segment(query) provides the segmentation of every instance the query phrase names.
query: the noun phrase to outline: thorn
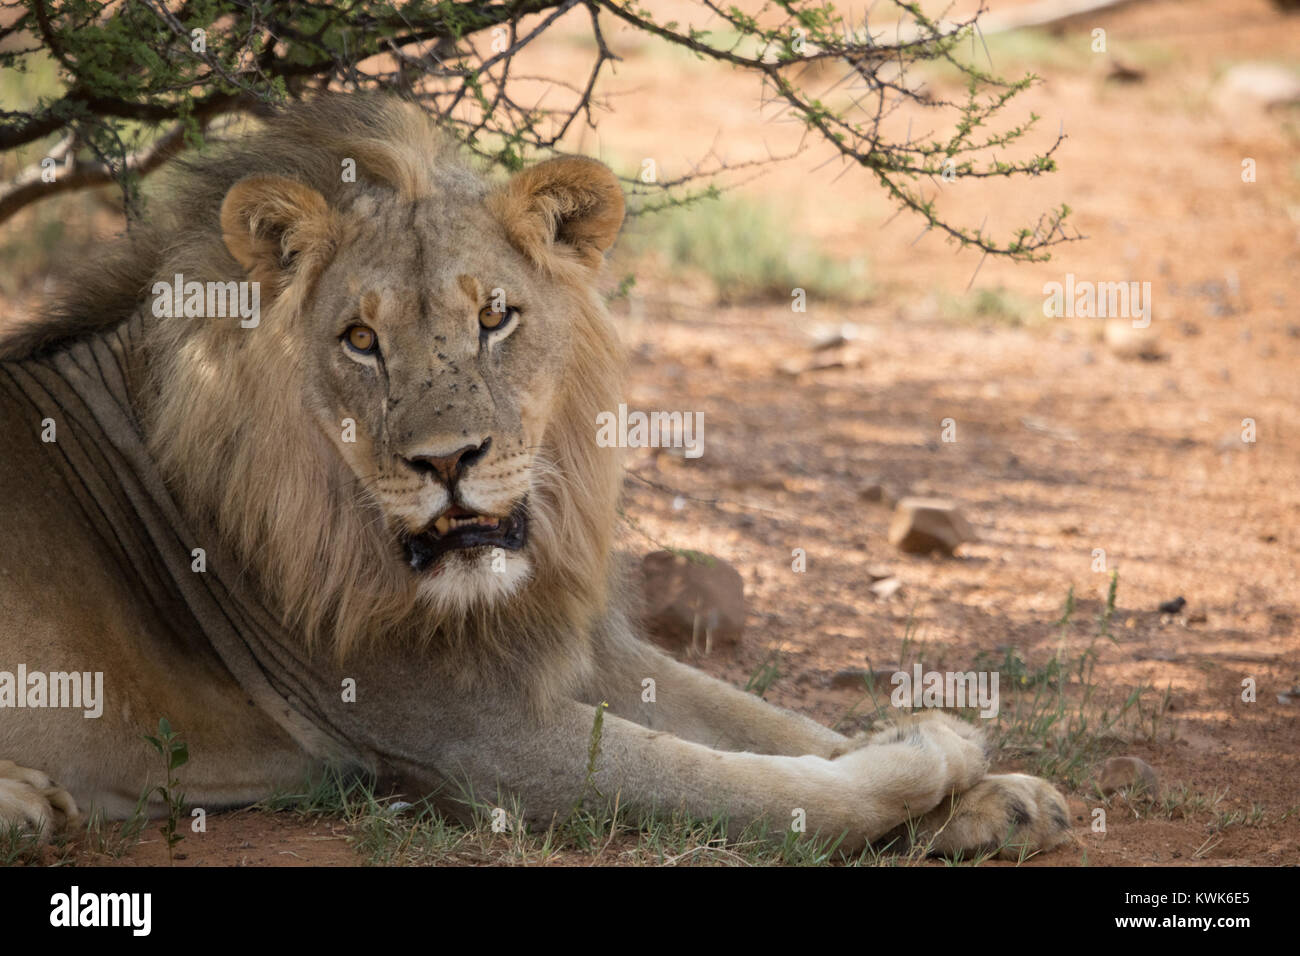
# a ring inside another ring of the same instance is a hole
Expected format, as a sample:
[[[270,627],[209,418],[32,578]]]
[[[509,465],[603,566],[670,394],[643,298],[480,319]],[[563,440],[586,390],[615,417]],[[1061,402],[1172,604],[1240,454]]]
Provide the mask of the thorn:
[[[978,18],[974,24],[976,33],[979,37],[989,63],[990,68],[993,68],[993,64],[991,59],[991,55],[987,46]]]
[[[980,270],[984,261],[988,255],[988,251],[986,250],[980,260],[966,288],[966,291],[970,291],[974,281]]]

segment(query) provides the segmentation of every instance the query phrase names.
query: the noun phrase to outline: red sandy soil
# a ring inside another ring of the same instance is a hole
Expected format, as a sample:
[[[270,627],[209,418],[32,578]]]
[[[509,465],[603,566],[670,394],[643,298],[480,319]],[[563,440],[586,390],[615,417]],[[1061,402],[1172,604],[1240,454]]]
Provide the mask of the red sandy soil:
[[[1266,3],[1141,4],[1105,17],[1112,52],[1155,43],[1169,56],[1137,85],[1107,82],[1106,65],[1045,79],[1017,108],[1039,112],[1052,135],[1065,122],[1060,172],[1027,187],[948,187],[944,206],[965,222],[1014,222],[1059,201],[1070,202],[1087,241],[1064,247],[1044,266],[985,261],[969,294],[1002,286],[1040,307],[1043,282],[1078,277],[1151,280],[1161,361],[1120,360],[1101,343],[1096,319],[1054,319],[1020,330],[949,315],[975,271],[979,256],[948,247],[903,216],[881,231],[889,210],[847,176],[832,188],[792,171],[781,189],[812,230],[846,255],[863,249],[884,293],[867,309],[715,309],[671,284],[649,292],[629,405],[705,411],[705,455],[694,462],[661,453],[638,467],[653,482],[721,503],[673,509],[670,497],[633,481],[629,510],[656,539],[724,556],[743,573],[750,602],[749,631],[735,661],[704,661],[704,668],[741,684],[777,647],[782,673],[767,698],[833,723],[862,695],[826,686],[840,668],[895,666],[909,615],[918,623],[926,662],[969,668],[978,653],[1011,645],[1039,663],[1055,652],[1058,617],[1070,586],[1081,600],[1079,641],[1098,611],[1108,581],[1091,569],[1095,547],[1119,570],[1118,644],[1103,648],[1097,677],[1116,692],[1144,682],[1174,694],[1159,743],[1133,742],[1120,748],[1156,765],[1166,785],[1225,795],[1219,810],[1266,807],[1263,824],[1215,832],[1207,814],[1168,821],[1110,809],[1105,836],[1079,828],[1079,845],[1040,862],[1109,865],[1187,862],[1210,839],[1200,863],[1275,864],[1300,862],[1300,703],[1277,701],[1300,677],[1297,607],[1300,345],[1294,117],[1213,104],[1213,77],[1222,66],[1243,59],[1284,59],[1298,48],[1300,21],[1279,17]],[[982,538],[953,561],[901,555],[885,539],[891,511],[862,501],[859,492],[877,481],[895,493],[939,494],[957,501]],[[783,365],[811,363],[806,327],[848,321],[862,327],[843,367],[784,377]],[[902,595],[878,604],[866,588],[866,568],[879,564],[903,581]],[[1240,179],[1241,158],[1250,156],[1270,172],[1251,185]],[[1156,613],[1157,605],[1180,594],[1189,604],[1177,619]],[[1261,436],[1253,446],[1239,440],[1242,418],[1255,418]],[[790,553],[799,546],[808,552],[808,573],[792,574]],[[940,422],[957,422],[957,442],[941,442]],[[1240,699],[1246,677],[1257,682],[1257,703]],[[1087,45],[1087,27],[1068,32],[1061,42]],[[620,110],[663,107],[658,99],[624,104]],[[1077,792],[1078,816],[1099,801]]]

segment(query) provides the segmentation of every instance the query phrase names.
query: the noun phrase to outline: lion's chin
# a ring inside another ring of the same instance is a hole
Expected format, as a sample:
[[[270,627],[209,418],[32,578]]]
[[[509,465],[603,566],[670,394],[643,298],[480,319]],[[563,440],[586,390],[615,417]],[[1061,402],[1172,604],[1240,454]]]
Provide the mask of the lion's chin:
[[[486,547],[448,553],[441,559],[434,571],[421,575],[417,587],[420,602],[440,617],[462,615],[503,601],[520,591],[532,574],[532,562],[526,553],[501,551]]]

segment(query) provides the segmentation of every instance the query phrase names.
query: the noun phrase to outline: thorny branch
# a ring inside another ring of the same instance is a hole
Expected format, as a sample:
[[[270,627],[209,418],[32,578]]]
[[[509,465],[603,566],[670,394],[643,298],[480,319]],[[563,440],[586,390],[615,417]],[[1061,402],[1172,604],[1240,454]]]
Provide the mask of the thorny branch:
[[[764,0],[753,13],[715,0],[695,0],[708,28],[659,21],[637,0],[411,0],[398,4],[360,0],[182,0],[135,0],[113,5],[94,0],[0,2],[7,26],[0,28],[0,68],[20,67],[40,50],[58,63],[61,91],[22,111],[0,110],[0,154],[49,139],[72,145],[73,163],[53,184],[41,182],[39,158],[0,189],[0,221],[47,194],[115,180],[124,188],[187,144],[199,144],[205,123],[226,112],[257,112],[315,89],[397,89],[435,115],[476,154],[511,171],[557,148],[579,123],[594,129],[609,100],[599,94],[600,80],[618,59],[602,25],[602,15],[699,57],[751,74],[762,83],[761,110],[805,127],[804,146],[828,143],[845,169],[864,169],[897,205],[961,246],[1020,260],[1045,260],[1051,246],[1081,238],[1064,224],[1070,210],[1063,205],[1003,240],[944,218],[935,208],[938,191],[955,180],[1039,175],[1053,170],[1063,131],[1043,153],[1004,162],[994,152],[1017,147],[1039,117],[996,133],[987,127],[1036,77],[1008,81],[984,71],[957,53],[975,35],[984,10],[954,21],[928,17],[913,0],[887,0],[897,21],[878,29],[845,20],[826,0]],[[542,78],[517,70],[515,61],[581,6],[594,48],[584,79]],[[671,206],[716,193],[717,174],[739,169],[712,151],[685,175],[649,183],[626,177],[640,212]],[[909,78],[908,67],[921,62],[944,62],[967,81],[964,99],[942,99]],[[912,136],[912,119],[924,111],[948,132]],[[808,87],[830,67],[844,71],[818,95]],[[524,90],[535,96],[540,78],[548,84],[539,99],[523,101]],[[893,128],[902,115],[909,117],[905,137]],[[927,197],[922,187],[927,180],[937,188]]]

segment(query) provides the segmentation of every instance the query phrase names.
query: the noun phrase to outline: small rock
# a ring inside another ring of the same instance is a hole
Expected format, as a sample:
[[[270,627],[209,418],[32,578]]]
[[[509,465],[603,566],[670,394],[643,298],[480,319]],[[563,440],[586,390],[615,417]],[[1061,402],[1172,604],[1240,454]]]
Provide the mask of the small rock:
[[[742,577],[735,568],[718,558],[694,552],[655,551],[642,559],[642,584],[645,603],[644,619],[648,635],[654,642],[671,651],[706,655],[719,649],[732,650],[740,643],[745,623],[745,603]]]
[[[862,349],[846,347],[832,354],[819,356],[813,359],[805,368],[805,372],[814,372],[841,369],[854,369],[862,367],[866,361],[866,354]]]
[[[952,502],[942,499],[908,497],[898,502],[889,531],[889,542],[906,553],[928,553],[936,550],[951,555],[960,544],[978,540],[974,531]]]
[[[825,350],[847,344],[861,337],[861,331],[858,325],[847,322],[837,326],[828,327],[820,326],[813,329],[812,334],[811,348],[815,351]]]
[[[1151,325],[1144,328],[1134,328],[1132,319],[1124,318],[1112,318],[1107,320],[1103,330],[1103,339],[1110,351],[1118,357],[1125,359],[1140,359],[1153,360],[1161,357],[1158,345],[1158,339]]]
[[[1300,703],[1300,686],[1296,686],[1289,691],[1277,694],[1277,699],[1280,704],[1291,704]]]
[[[1178,596],[1177,598],[1161,603],[1158,607],[1158,611],[1163,614],[1176,614],[1180,613],[1187,603],[1184,597]]]
[[[1145,81],[1146,73],[1141,69],[1122,62],[1116,58],[1111,58],[1110,67],[1107,77],[1109,81],[1125,84],[1135,84]]]
[[[1232,67],[1223,75],[1214,94],[1215,101],[1225,112],[1236,113],[1247,103],[1254,103],[1265,108],[1286,106],[1300,101],[1300,79],[1294,71],[1284,66],[1257,62],[1246,62]]]
[[[876,599],[882,601],[887,600],[894,596],[901,588],[901,582],[896,578],[890,577],[875,581],[870,585],[870,589]]]
[[[860,500],[887,505],[893,505],[896,496],[883,484],[878,482],[872,482],[862,487],[859,491]]]
[[[1159,795],[1159,776],[1153,767],[1140,758],[1132,756],[1122,756],[1108,759],[1103,767],[1098,783],[1102,795],[1109,795],[1125,789],[1134,788],[1138,789],[1146,796],[1153,798]]]
[[[866,573],[869,579],[872,583],[893,577],[893,572],[886,567],[879,565],[874,565],[866,568]]]
[[[818,353],[810,360],[795,358],[788,359],[779,364],[779,371],[788,376],[797,377],[809,373],[843,369],[856,369],[865,365],[867,356],[864,350],[854,347],[846,347],[827,354]]]

